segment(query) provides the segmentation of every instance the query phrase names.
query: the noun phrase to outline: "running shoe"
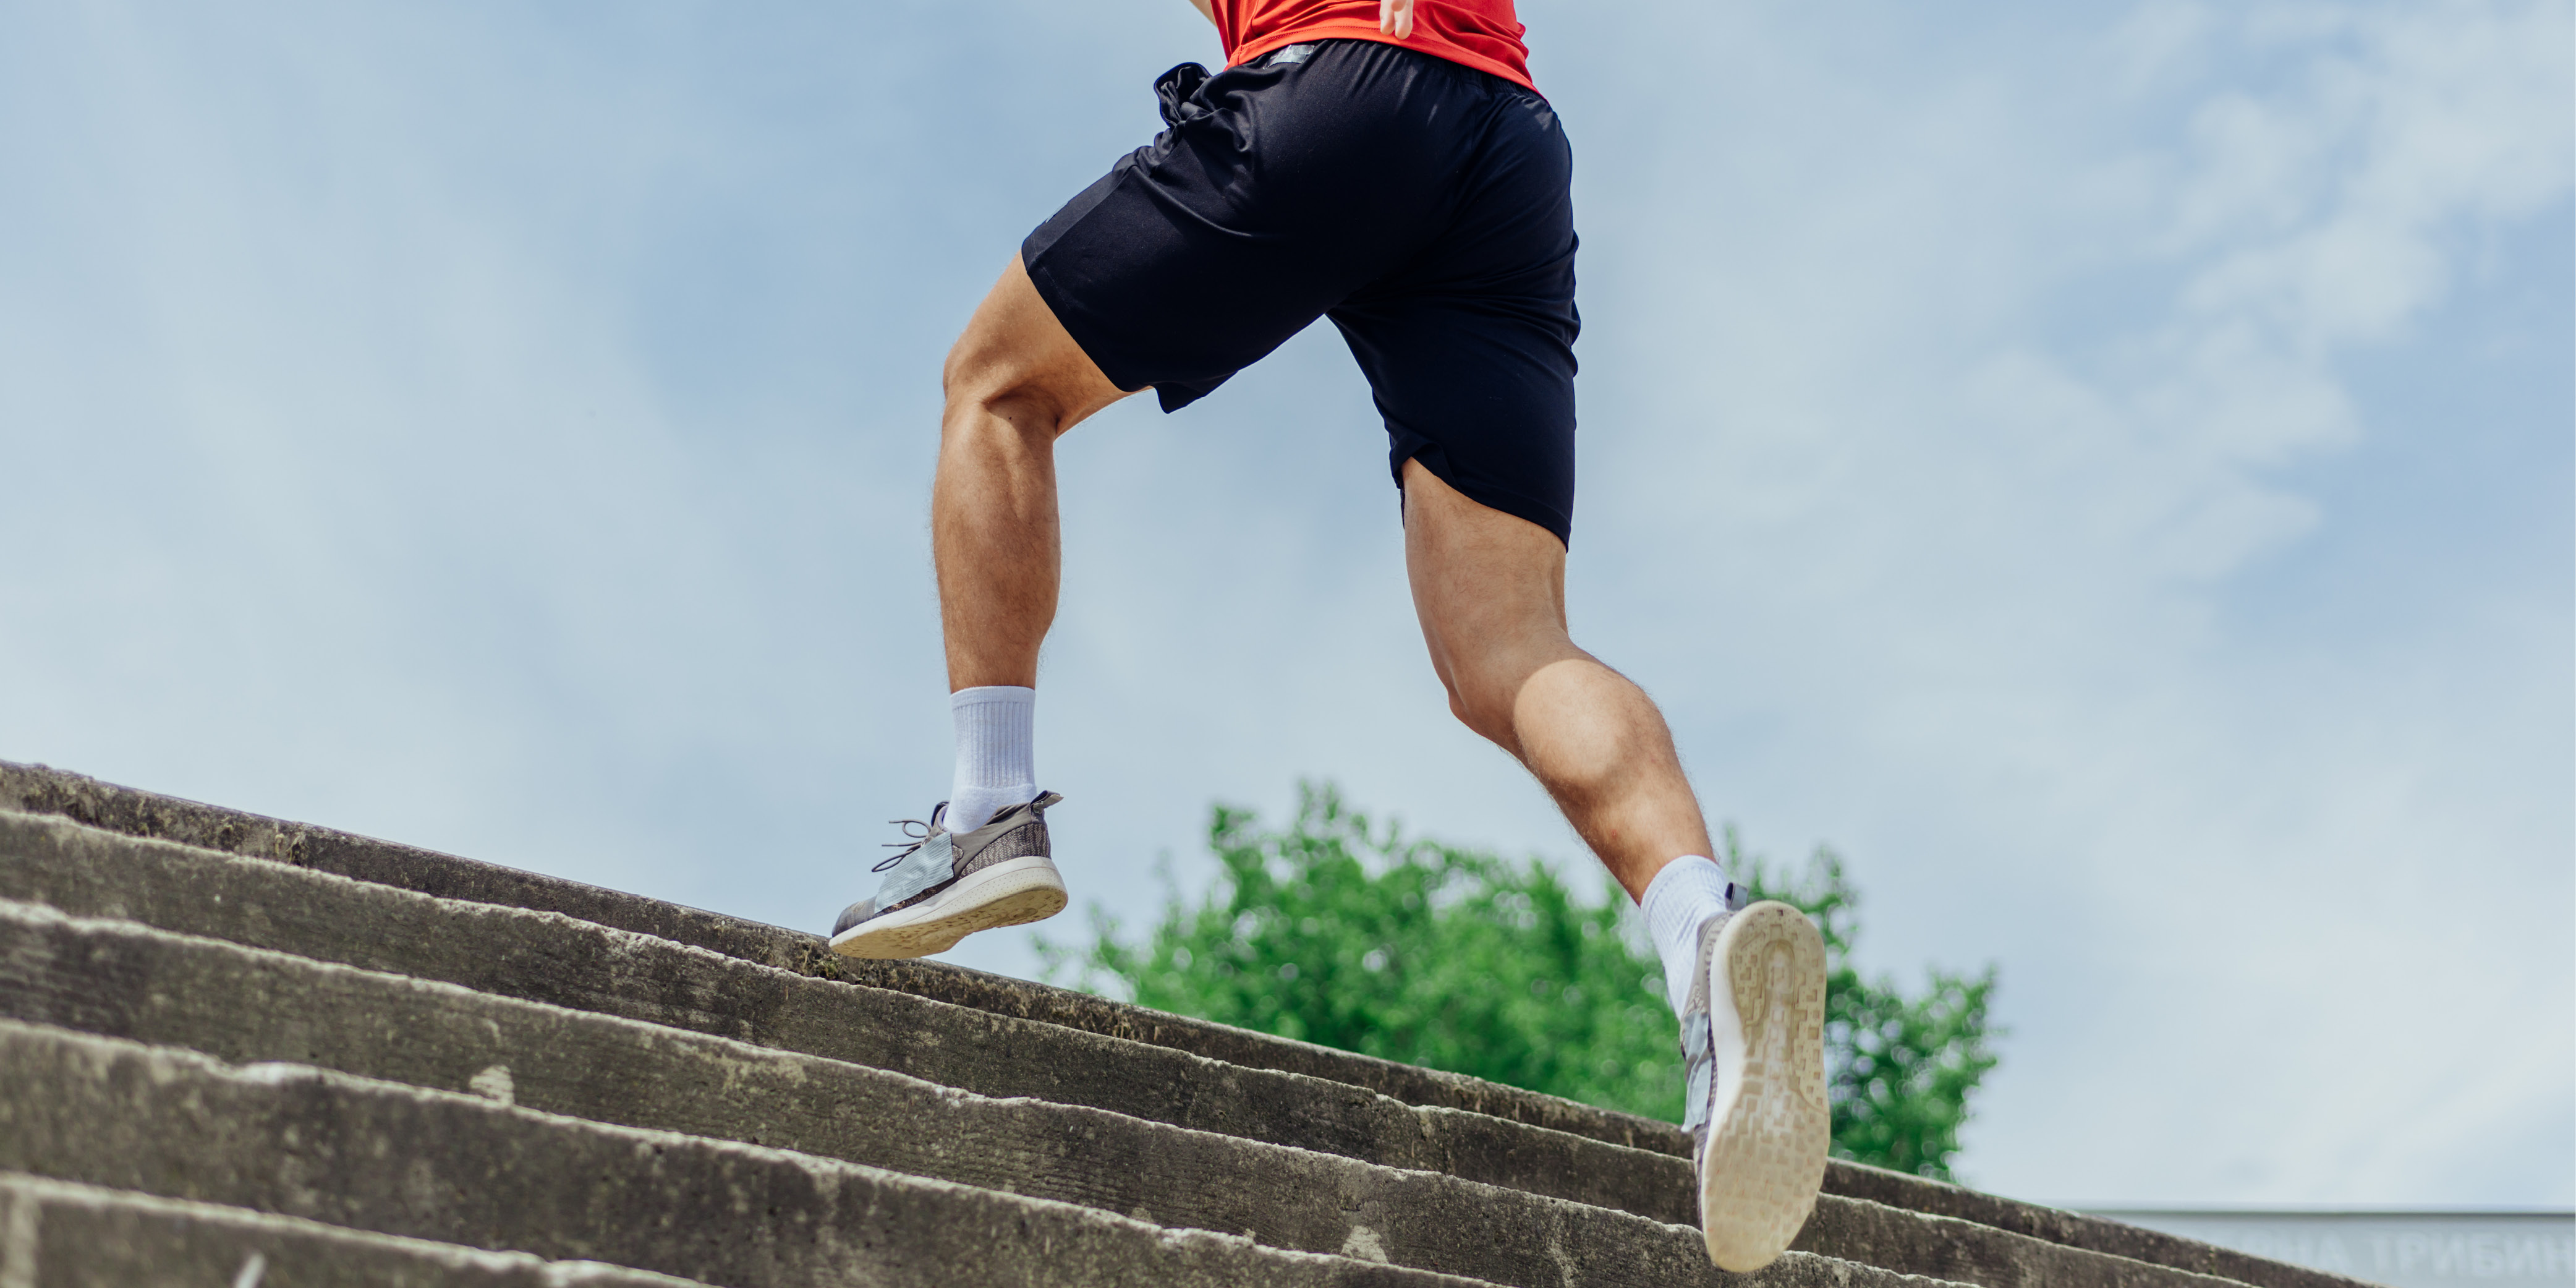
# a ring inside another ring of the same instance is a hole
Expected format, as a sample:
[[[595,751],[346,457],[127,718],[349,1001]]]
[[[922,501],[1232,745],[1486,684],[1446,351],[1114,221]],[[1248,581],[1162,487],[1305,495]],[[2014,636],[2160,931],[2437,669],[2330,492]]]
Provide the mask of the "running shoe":
[[[848,906],[836,921],[829,946],[844,956],[875,959],[915,958],[946,951],[970,932],[1037,921],[1056,914],[1068,903],[1067,891],[1050,857],[1044,811],[1064,798],[1046,792],[1033,801],[1005,810],[972,832],[956,833],[944,827],[945,801],[933,810],[929,821],[900,820],[906,839],[890,846],[901,851],[874,867],[887,875],[876,895]]]
[[[1826,976],[1823,943],[1815,925],[1795,907],[1765,900],[1711,921],[1702,931],[1692,989],[1683,1009],[1681,1040],[1686,1063],[1686,1126],[1694,1140],[1702,1226],[1711,1261],[1726,1271],[1744,1273],[1769,1265],[1793,1241],[1814,1208],[1824,1172],[1830,1137],[1830,1116],[1823,1065],[1822,1030]]]

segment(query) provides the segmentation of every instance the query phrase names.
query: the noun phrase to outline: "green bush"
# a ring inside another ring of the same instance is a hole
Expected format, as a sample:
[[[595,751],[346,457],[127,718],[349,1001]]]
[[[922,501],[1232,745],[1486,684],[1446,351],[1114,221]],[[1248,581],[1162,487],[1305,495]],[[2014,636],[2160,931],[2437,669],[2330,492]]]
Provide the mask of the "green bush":
[[[1223,874],[1195,908],[1174,896],[1144,942],[1129,944],[1095,907],[1093,943],[1085,950],[1040,942],[1050,975],[1090,989],[1107,985],[1142,1005],[1545,1092],[1603,1107],[1678,1121],[1682,1072],[1659,965],[1635,937],[1627,898],[1606,882],[1602,898],[1582,900],[1551,869],[1420,839],[1347,808],[1331,786],[1304,785],[1297,819],[1285,830],[1262,830],[1251,811],[1214,806],[1208,837]],[[1786,881],[1739,852],[1730,831],[1728,869],[1765,897],[1783,898],[1817,917],[1829,945],[1828,1044],[1838,1154],[1944,1178],[1971,1091],[1994,1063],[1985,1016],[1994,971],[1972,980],[1935,973],[1928,994],[1909,1000],[1889,981],[1865,982],[1847,964],[1857,898],[1832,853],[1821,850],[1800,880]]]

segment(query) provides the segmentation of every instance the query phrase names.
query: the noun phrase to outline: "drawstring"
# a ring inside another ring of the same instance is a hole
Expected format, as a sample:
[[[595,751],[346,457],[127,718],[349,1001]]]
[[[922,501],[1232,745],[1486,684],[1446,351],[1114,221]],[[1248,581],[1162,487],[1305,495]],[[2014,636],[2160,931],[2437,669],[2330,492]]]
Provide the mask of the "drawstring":
[[[1211,75],[1203,65],[1192,62],[1173,67],[1157,78],[1154,86],[1160,114],[1168,126],[1179,127],[1186,117],[1205,114],[1207,110],[1203,105],[1193,105],[1190,101]]]

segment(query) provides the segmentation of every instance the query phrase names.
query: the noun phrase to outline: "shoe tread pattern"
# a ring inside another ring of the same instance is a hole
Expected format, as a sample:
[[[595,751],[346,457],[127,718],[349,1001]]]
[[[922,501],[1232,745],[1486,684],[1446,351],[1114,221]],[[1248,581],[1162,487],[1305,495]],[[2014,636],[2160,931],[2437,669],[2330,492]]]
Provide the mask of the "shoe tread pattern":
[[[1765,901],[1736,914],[1718,946],[1746,1043],[1741,1087],[1721,1122],[1712,1125],[1701,1162],[1702,1227],[1711,1258],[1722,1269],[1747,1272],[1768,1264],[1790,1245],[1815,1207],[1830,1143],[1830,1112],[1824,1076],[1822,1044],[1825,968],[1822,939],[1805,915],[1784,904]]]

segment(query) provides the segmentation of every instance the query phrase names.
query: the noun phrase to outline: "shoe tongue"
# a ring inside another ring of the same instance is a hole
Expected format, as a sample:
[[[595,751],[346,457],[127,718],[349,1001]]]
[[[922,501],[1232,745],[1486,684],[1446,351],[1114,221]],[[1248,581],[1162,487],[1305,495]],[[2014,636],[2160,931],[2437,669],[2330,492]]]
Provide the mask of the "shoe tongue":
[[[903,862],[889,874],[872,901],[878,908],[890,908],[922,892],[955,876],[952,834],[938,830],[903,858]]]

